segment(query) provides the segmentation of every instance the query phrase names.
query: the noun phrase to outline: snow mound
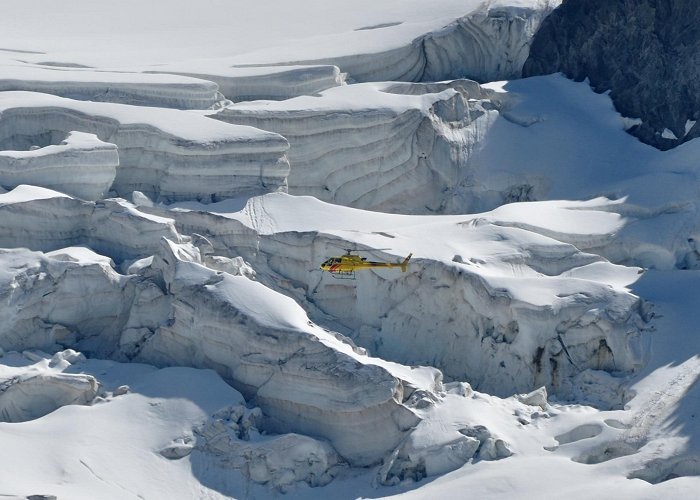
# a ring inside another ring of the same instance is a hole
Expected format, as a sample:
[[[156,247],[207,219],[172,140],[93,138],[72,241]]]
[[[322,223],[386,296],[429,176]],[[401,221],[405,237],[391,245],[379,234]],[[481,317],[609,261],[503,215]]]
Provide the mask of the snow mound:
[[[23,367],[0,366],[0,422],[22,422],[37,419],[67,405],[83,405],[91,403],[97,395],[99,390],[99,384],[93,376],[84,374],[63,373],[59,370],[52,370],[48,362],[44,362],[29,368]],[[69,365],[62,353],[57,353],[57,357]]]

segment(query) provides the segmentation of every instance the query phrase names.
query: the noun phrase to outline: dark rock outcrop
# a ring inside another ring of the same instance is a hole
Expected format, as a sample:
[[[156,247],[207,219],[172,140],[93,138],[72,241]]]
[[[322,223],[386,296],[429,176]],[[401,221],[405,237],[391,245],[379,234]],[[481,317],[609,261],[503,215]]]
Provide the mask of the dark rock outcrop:
[[[587,78],[596,92],[609,91],[616,107],[623,116],[641,119],[641,123],[628,130],[642,141],[664,150],[669,149],[700,135],[700,106],[700,3],[696,0],[565,0],[543,23],[535,37],[523,71],[523,77],[560,72],[579,82]]]

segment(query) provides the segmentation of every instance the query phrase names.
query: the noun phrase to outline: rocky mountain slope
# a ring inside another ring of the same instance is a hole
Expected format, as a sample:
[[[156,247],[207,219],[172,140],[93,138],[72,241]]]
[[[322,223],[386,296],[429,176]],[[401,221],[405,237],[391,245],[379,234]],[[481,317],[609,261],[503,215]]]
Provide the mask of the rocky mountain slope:
[[[700,115],[700,4],[694,0],[566,0],[544,22],[534,38],[529,57],[524,66],[523,75],[529,76],[560,72],[578,81],[587,79],[597,92],[609,91],[616,108],[622,115],[631,119],[629,131],[643,141],[664,150],[671,148],[700,136],[700,125],[696,126]]]

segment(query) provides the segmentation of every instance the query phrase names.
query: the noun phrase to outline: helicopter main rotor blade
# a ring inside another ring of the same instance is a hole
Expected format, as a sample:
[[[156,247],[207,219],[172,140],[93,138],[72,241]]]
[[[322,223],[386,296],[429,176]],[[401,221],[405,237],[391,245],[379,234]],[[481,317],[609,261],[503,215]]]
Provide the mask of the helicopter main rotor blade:
[[[394,250],[391,248],[348,248],[347,246],[335,244],[336,243],[329,242],[328,245],[334,246],[343,250],[347,252],[364,252],[379,251],[383,251]]]

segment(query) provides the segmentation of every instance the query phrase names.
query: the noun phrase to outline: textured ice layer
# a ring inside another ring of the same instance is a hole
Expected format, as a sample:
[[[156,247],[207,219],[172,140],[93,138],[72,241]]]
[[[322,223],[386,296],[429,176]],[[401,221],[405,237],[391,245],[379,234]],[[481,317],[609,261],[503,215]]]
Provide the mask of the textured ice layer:
[[[466,77],[482,81],[492,81],[519,77],[523,66],[528,57],[530,44],[535,33],[544,19],[560,1],[556,0],[552,2],[542,1],[529,2],[525,5],[514,6],[514,2],[483,3],[480,7],[440,28],[420,36],[404,45],[387,50],[304,61],[310,63],[325,63],[337,65],[355,81],[435,81]]]
[[[209,200],[252,192],[284,190],[289,167],[285,155],[288,145],[287,141],[277,134],[243,126],[230,125],[185,111],[105,103],[84,102],[43,94],[27,92],[2,92],[0,96],[0,149],[27,150],[34,146],[42,147],[59,143],[70,130],[96,134],[101,140],[115,144],[118,148],[119,165],[112,189],[124,195],[138,189],[159,200],[175,200],[192,199]]]
[[[332,87],[344,84],[345,76],[337,66],[327,65],[241,66],[229,66],[223,61],[211,61],[160,66],[158,72],[185,75],[216,82],[221,93],[228,99],[234,101],[243,101],[264,99],[271,100],[282,100],[304,95],[312,95]]]
[[[473,81],[459,80],[448,83],[424,84],[360,84],[338,87],[312,97],[301,97],[277,103],[269,102],[242,103],[229,106],[211,117],[228,122],[249,125],[283,134],[290,142],[288,187],[291,194],[310,195],[325,201],[367,209],[413,213],[425,213],[463,210],[464,201],[461,193],[469,178],[468,161],[473,151],[477,149],[498,113],[490,99],[495,93],[483,89]]]
[[[128,305],[133,296],[133,283],[116,273],[110,265],[110,260],[83,248],[79,249],[65,249],[55,254],[43,254],[22,249],[2,250],[0,256],[3,271],[0,275],[2,286],[0,294],[4,305],[0,312],[0,349],[19,351],[36,348],[50,350],[56,346],[78,347],[90,352],[106,355],[113,351],[117,344],[122,325],[126,320]]]
[[[231,475],[232,471],[240,471],[248,480],[273,487],[282,492],[291,491],[298,482],[304,482],[313,487],[324,486],[330,482],[341,467],[341,459],[333,448],[328,442],[293,433],[260,436],[264,415],[259,408],[249,409],[242,405],[220,409],[207,423],[195,429],[196,447],[177,444],[164,450],[175,454],[175,458],[179,458],[177,450],[182,450],[187,453],[194,449],[200,453],[201,466],[211,474]]]
[[[94,200],[104,197],[114,180],[119,162],[117,147],[113,144],[102,142],[93,134],[78,132],[71,132],[59,145],[51,145],[26,151],[0,151],[0,185],[9,190],[21,184],[31,184],[57,190],[87,200]]]
[[[0,91],[29,91],[46,93],[79,100],[120,103],[136,105],[183,109],[209,109],[222,103],[223,99],[215,82],[183,76],[102,71],[74,68],[58,68],[24,65],[4,65],[0,78]]]
[[[167,320],[153,332],[129,332],[128,345],[123,344],[132,359],[163,365],[187,365],[213,368],[247,397],[254,397],[256,402],[270,418],[270,426],[278,431],[293,431],[328,438],[339,453],[355,465],[369,465],[377,462],[402,439],[404,434],[419,421],[418,417],[402,404],[409,391],[406,386],[416,386],[415,378],[423,377],[427,389],[435,389],[439,372],[428,369],[419,370],[406,381],[399,378],[409,373],[393,373],[378,360],[374,361],[309,321],[304,312],[294,301],[242,276],[235,276],[213,271],[197,263],[197,255],[168,242],[153,263],[154,271],[161,273],[171,304]],[[152,309],[149,301],[132,310],[132,317],[147,316]]]

